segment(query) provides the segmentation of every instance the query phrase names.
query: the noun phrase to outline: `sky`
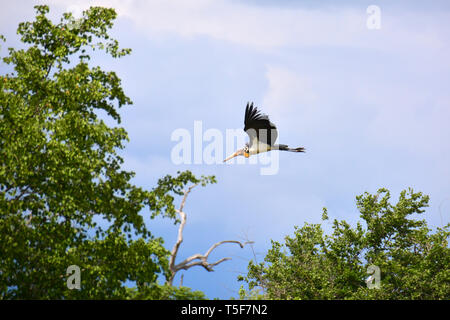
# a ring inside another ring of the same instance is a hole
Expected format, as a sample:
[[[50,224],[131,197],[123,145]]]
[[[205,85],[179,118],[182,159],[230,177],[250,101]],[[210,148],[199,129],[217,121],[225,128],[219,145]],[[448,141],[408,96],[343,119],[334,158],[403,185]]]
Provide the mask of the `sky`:
[[[389,188],[394,203],[400,192],[409,187],[430,195],[430,206],[423,216],[432,228],[445,226],[450,220],[450,90],[450,23],[450,1],[368,1],[182,0],[70,1],[48,0],[53,17],[67,10],[75,11],[97,5],[115,8],[119,15],[111,33],[123,47],[132,48],[132,54],[119,60],[100,55],[93,60],[105,70],[115,70],[134,105],[121,109],[122,125],[128,132],[130,141],[121,153],[125,161],[124,168],[136,172],[134,184],[152,189],[160,177],[188,169],[197,175],[215,175],[219,183],[194,189],[187,200],[185,209],[188,218],[177,262],[195,253],[204,253],[213,243],[223,240],[252,240],[255,244],[242,249],[232,244],[220,246],[211,256],[211,262],[226,256],[232,258],[209,272],[199,267],[184,272],[184,285],[205,292],[209,298],[237,298],[240,285],[236,276],[245,274],[249,260],[262,261],[273,240],[281,241],[305,223],[321,223],[322,208],[327,207],[330,219],[344,219],[353,224],[359,219],[354,197],[365,192],[375,193],[381,187]],[[306,154],[279,153],[279,171],[272,175],[261,175],[261,163],[251,164],[175,164],[170,153],[177,143],[171,139],[172,133],[179,128],[194,133],[194,121],[202,121],[203,130],[216,129],[225,136],[226,129],[242,129],[245,105],[252,100],[279,128],[279,143],[306,147]],[[8,40],[2,48],[19,44],[15,33],[18,23],[33,18],[35,1],[1,1],[0,31]],[[166,247],[171,249],[176,239],[177,229],[170,220],[157,218],[148,223],[153,235],[164,237]],[[368,28],[374,12],[367,9],[372,5],[378,6],[378,28]],[[330,230],[329,222],[324,222],[324,229]],[[178,274],[173,284],[181,280]]]

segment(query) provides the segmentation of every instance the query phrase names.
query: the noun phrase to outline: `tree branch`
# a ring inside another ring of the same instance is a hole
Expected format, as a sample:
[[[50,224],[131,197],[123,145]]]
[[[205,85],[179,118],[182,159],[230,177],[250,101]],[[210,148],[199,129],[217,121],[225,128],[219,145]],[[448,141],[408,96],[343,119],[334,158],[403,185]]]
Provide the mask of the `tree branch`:
[[[238,244],[242,249],[246,244],[254,242],[248,241],[243,243],[236,240],[226,240],[220,241],[214,244],[203,254],[195,254],[189,257],[178,264],[174,264],[181,244],[183,240],[183,232],[186,222],[187,216],[185,212],[183,211],[188,194],[200,183],[198,183],[189,187],[184,193],[180,206],[176,211],[180,216],[181,220],[178,232],[177,240],[171,252],[169,263],[169,268],[171,275],[168,281],[169,285],[172,285],[177,272],[181,270],[187,270],[195,266],[201,266],[209,272],[214,271],[214,267],[223,262],[232,259],[228,257],[220,259],[215,262],[211,263],[208,262],[209,255],[219,246],[226,243],[233,243]]]
[[[180,246],[183,240],[183,232],[186,221],[186,215],[183,211],[187,197],[191,191],[191,190],[197,186],[198,186],[198,183],[189,187],[184,193],[184,194],[180,207],[176,212],[180,215],[181,220],[178,232],[178,235],[177,240],[172,250],[169,263],[169,268],[171,271],[174,270],[175,260]]]
[[[240,241],[232,240],[223,240],[212,245],[205,254],[196,254],[189,257],[180,263],[174,266],[175,272],[182,269],[186,270],[192,267],[197,265],[202,266],[209,271],[213,271],[213,267],[219,264],[224,261],[232,259],[230,258],[224,258],[214,263],[208,263],[207,260],[212,251],[219,246],[225,243],[234,243],[238,244],[242,248],[249,242],[241,243]],[[191,262],[195,260],[199,260],[200,261]]]

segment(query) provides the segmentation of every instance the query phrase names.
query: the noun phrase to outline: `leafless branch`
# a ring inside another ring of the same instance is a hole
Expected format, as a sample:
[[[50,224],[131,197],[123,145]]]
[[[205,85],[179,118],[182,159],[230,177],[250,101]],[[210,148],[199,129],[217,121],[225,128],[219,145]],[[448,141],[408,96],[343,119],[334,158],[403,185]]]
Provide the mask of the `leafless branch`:
[[[234,243],[238,244],[242,249],[246,243],[241,243],[240,241],[232,240],[223,240],[212,245],[205,254],[196,254],[189,257],[180,263],[174,266],[174,270],[178,271],[182,269],[186,270],[193,266],[202,266],[208,271],[213,271],[213,267],[219,264],[224,261],[230,260],[232,258],[225,258],[221,259],[216,262],[212,263],[208,263],[207,260],[212,251],[219,246],[225,243]]]
[[[180,246],[183,240],[183,232],[187,217],[185,212],[183,211],[187,197],[194,187],[195,188],[199,184],[195,184],[191,186],[184,193],[184,195],[180,205],[180,208],[175,211],[180,215],[181,220],[180,225],[178,231],[178,235],[177,240],[172,250],[169,263],[169,268],[172,272],[172,274],[175,267],[175,260]]]
[[[175,262],[180,246],[183,240],[183,231],[186,223],[187,217],[186,213],[183,211],[188,194],[199,184],[194,184],[184,191],[184,195],[181,202],[180,207],[176,211],[180,216],[181,220],[178,232],[177,240],[171,252],[169,263],[169,267],[171,274],[168,282],[171,286],[177,272],[181,270],[187,270],[192,267],[197,266],[201,266],[210,272],[214,271],[214,267],[223,262],[232,259],[228,257],[220,259],[212,263],[208,262],[209,255],[219,246],[226,243],[233,243],[238,244],[242,249],[247,244],[253,242],[247,241],[243,243],[236,240],[225,240],[215,243],[203,254],[194,254],[176,265]]]

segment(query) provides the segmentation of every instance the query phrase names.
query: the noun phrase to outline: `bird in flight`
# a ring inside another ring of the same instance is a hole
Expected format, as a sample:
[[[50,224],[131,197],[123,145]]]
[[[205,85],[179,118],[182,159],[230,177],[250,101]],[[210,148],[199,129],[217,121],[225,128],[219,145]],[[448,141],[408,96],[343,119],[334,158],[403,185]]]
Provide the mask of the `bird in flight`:
[[[295,148],[289,148],[288,145],[280,144],[275,144],[278,134],[276,126],[270,121],[268,116],[260,113],[257,108],[253,106],[253,103],[247,103],[244,120],[244,131],[249,135],[249,143],[245,144],[244,148],[238,150],[223,161],[225,162],[237,156],[243,156],[247,158],[252,155],[273,150],[296,152],[305,152],[305,148],[301,147]]]

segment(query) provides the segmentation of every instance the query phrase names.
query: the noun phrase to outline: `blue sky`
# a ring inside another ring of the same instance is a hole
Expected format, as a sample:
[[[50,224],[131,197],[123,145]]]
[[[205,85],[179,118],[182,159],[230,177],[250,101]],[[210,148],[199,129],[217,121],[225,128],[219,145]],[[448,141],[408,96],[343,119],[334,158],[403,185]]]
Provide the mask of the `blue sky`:
[[[52,0],[47,2],[55,13],[74,8],[85,8],[92,4],[116,8],[119,16],[112,32],[123,47],[132,47],[132,55],[118,60],[98,56],[94,62],[106,69],[115,70],[123,80],[123,86],[135,105],[121,109],[122,123],[129,133],[130,141],[123,153],[126,168],[136,172],[134,183],[152,189],[158,178],[187,168],[197,175],[215,175],[218,181],[216,185],[195,189],[189,198],[185,209],[188,219],[178,261],[198,252],[203,253],[215,242],[228,239],[253,239],[258,261],[262,261],[271,239],[280,241],[306,222],[319,223],[323,206],[327,206],[330,219],[344,219],[355,224],[359,217],[355,204],[355,196],[367,191],[373,193],[382,186],[391,190],[394,202],[401,190],[411,187],[431,196],[431,204],[424,216],[431,227],[440,227],[449,222],[450,200],[450,90],[450,23],[450,6],[448,2],[394,1],[327,1],[241,1],[237,0],[159,1],[66,1]],[[279,129],[279,143],[306,147],[307,154],[280,153],[280,169],[277,175],[261,176],[258,165],[174,165],[169,154],[176,143],[169,138],[175,129],[184,128],[192,131],[194,120],[202,120],[204,129],[213,128],[221,130],[242,128],[246,101],[254,101]],[[226,245],[213,252],[212,260],[227,256],[233,259],[216,267],[216,271],[209,273],[200,267],[184,272],[184,285],[203,291],[211,298],[236,297],[240,285],[236,280],[253,257],[252,249]],[[15,32],[18,23],[33,18],[33,1],[2,2],[0,32],[7,37],[6,46],[17,44]],[[157,219],[149,223],[153,233],[164,238],[169,249],[174,245],[177,229],[169,220]],[[366,26],[368,5],[378,5],[381,11],[381,30],[369,30]]]

